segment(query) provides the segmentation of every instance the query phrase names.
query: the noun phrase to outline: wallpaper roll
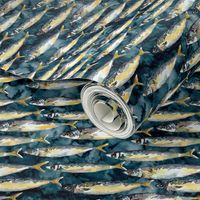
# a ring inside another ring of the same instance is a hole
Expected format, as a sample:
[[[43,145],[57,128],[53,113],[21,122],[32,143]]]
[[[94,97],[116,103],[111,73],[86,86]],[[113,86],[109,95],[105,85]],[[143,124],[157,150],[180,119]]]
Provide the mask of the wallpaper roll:
[[[88,83],[81,91],[81,98],[83,109],[93,124],[100,129],[115,137],[126,139],[138,131],[142,125],[161,102],[165,92],[187,76],[187,72],[198,64],[199,50],[198,46],[199,34],[199,13],[192,13],[191,9],[198,11],[198,5],[195,1],[185,4],[185,0],[179,3],[172,0],[165,2],[161,1],[153,2],[140,0],[133,4],[128,1],[120,2],[116,1],[106,2],[97,0],[92,3],[67,1],[55,2],[29,2],[23,6],[16,5],[17,9],[12,15],[5,19],[1,29],[2,35],[1,43],[4,53],[0,55],[1,69],[10,73],[33,81],[32,87],[46,89],[43,82],[48,81],[50,83],[55,81],[80,79]],[[186,45],[192,45],[191,51],[187,52]],[[182,54],[188,54],[188,58],[184,59]],[[182,73],[176,80],[175,75]],[[26,17],[22,20],[21,15]],[[23,3],[19,1],[19,5]],[[14,10],[15,7],[9,9]]]

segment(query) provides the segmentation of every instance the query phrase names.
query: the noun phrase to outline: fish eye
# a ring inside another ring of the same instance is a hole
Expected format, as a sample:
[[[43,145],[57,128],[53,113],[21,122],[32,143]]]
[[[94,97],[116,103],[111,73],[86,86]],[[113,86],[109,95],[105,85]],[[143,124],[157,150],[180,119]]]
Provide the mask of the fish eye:
[[[140,138],[138,139],[136,139],[136,143],[139,144],[142,142]]]
[[[45,104],[44,103],[44,101],[45,100],[41,99],[37,102],[41,105]]]

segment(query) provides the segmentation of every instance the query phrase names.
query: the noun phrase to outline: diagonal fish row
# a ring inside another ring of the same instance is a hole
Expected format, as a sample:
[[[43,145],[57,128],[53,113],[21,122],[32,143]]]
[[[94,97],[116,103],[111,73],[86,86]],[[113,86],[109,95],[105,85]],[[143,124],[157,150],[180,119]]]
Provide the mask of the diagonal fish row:
[[[198,10],[198,5],[195,0],[190,1],[182,0],[157,1],[139,0],[134,3],[127,1],[114,7],[108,3],[104,5],[102,0],[96,0],[79,7],[76,3],[69,1],[61,1],[57,3],[51,0],[44,0],[33,5],[21,0],[11,0],[0,7],[0,15],[4,21],[0,26],[0,31],[2,36],[0,57],[1,69],[11,73],[1,72],[0,81],[1,85],[0,94],[10,97],[9,89],[13,87],[13,83],[24,81],[29,95],[17,99],[5,98],[0,100],[0,105],[3,109],[0,113],[0,130],[3,134],[0,138],[0,147],[6,147],[34,143],[45,143],[44,147],[26,149],[20,148],[13,150],[0,152],[0,157],[14,156],[19,157],[30,155],[39,158],[59,158],[77,155],[95,150],[103,151],[106,157],[117,159],[118,164],[91,164],[87,163],[65,164],[51,164],[47,161],[31,165],[5,164],[0,165],[0,177],[22,172],[29,169],[43,171],[42,166],[47,165],[46,170],[54,171],[62,173],[90,173],[121,168],[123,175],[156,180],[169,179],[158,184],[154,181],[124,182],[89,182],[62,186],[62,190],[77,193],[99,195],[112,194],[129,191],[140,187],[159,188],[170,191],[195,193],[200,191],[199,179],[194,178],[188,179],[175,179],[182,178],[199,173],[200,167],[196,165],[180,164],[164,164],[133,169],[128,167],[128,162],[154,162],[186,157],[198,158],[195,149],[179,152],[173,150],[174,147],[185,147],[193,145],[199,145],[200,141],[195,137],[177,137],[173,136],[133,138],[127,142],[153,147],[160,147],[155,151],[150,150],[112,151],[107,154],[103,148],[109,145],[107,144],[89,146],[81,145],[54,146],[48,140],[48,135],[35,137],[25,136],[16,137],[12,134],[31,133],[51,130],[64,127],[70,129],[60,134],[60,138],[76,140],[89,140],[93,141],[109,139],[116,139],[95,128],[81,128],[77,127],[88,117],[82,112],[68,111],[66,107],[80,106],[80,98],[58,97],[56,91],[67,90],[85,85],[88,81],[80,80],[66,80],[72,78],[85,78],[106,84],[109,87],[116,89],[125,86],[133,76],[133,83],[125,90],[120,93],[125,102],[130,102],[131,97],[137,86],[144,88],[142,95],[144,99],[157,94],[167,83],[175,70],[178,76],[182,73],[183,78],[165,93],[160,102],[146,114],[138,132],[148,134],[152,128],[144,128],[146,123],[159,123],[155,130],[176,133],[199,133],[200,123],[198,119],[200,111],[184,112],[169,112],[162,109],[178,104],[185,107],[189,104],[198,108],[200,104],[198,99],[190,101],[190,96],[182,97],[174,100],[173,96],[182,89],[197,92],[200,88],[198,76],[199,71],[200,51],[199,47],[192,50],[187,57],[183,54],[183,45],[176,46],[184,39],[183,34],[187,37],[186,44],[189,48],[198,45],[200,36],[199,31],[199,13],[197,19],[193,20],[196,16],[192,12]],[[1,179],[0,184],[0,192],[17,192],[37,188],[49,184],[61,185],[60,181],[63,177],[43,180],[23,179]],[[148,56],[151,51],[153,55],[161,55],[164,62],[157,62],[158,68],[147,84],[138,82],[141,78],[134,74],[142,67],[141,63],[144,54]],[[154,194],[137,194],[126,198],[135,199],[161,199],[165,198],[176,199],[199,199],[200,197],[171,196]],[[143,42],[148,41],[157,27],[176,20],[170,29],[154,39],[152,47],[146,49]],[[33,91],[55,91],[55,96],[47,98],[32,97]],[[178,53],[172,52],[172,56],[168,60],[164,60],[164,53],[175,47]],[[125,58],[129,52],[137,52],[119,68],[118,63]],[[38,13],[22,22],[20,16],[26,15],[34,10]],[[7,197],[1,197],[15,199],[22,194],[18,193]],[[18,105],[21,111],[6,108]],[[173,151],[163,151],[162,147],[170,147]],[[59,40],[64,40],[65,45],[59,46]],[[57,11],[56,17],[50,14]],[[181,121],[192,118],[197,120]],[[20,37],[14,42],[14,36]],[[109,59],[103,64],[105,58]],[[59,107],[59,113],[55,108]],[[164,122],[170,122],[167,126]],[[24,74],[23,70],[29,72]],[[189,31],[185,33],[189,26]],[[50,50],[54,50],[51,55]]]

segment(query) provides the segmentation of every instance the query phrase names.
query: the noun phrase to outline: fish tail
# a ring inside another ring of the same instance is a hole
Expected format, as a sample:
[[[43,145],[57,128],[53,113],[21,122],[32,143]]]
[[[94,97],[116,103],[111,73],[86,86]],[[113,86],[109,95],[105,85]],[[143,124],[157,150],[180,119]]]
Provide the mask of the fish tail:
[[[6,89],[7,87],[3,88],[2,87],[0,93],[7,94],[8,94],[7,90]]]
[[[61,187],[62,187],[62,184],[60,182],[61,179],[62,181],[63,177],[59,177],[59,178],[54,179],[50,181],[50,183],[57,185]]]
[[[19,152],[23,149],[21,147],[20,149],[10,152],[10,154],[8,155],[18,157],[20,158],[23,158],[22,154],[21,156]]]
[[[153,189],[153,188],[152,184],[153,180],[148,182],[143,182],[141,185],[145,187],[148,187]]]
[[[43,136],[37,139],[37,141],[43,143],[50,144],[50,143],[47,139],[48,135],[44,136]]]
[[[153,128],[152,126],[151,128],[149,128],[139,131],[140,132],[145,134],[149,136],[152,136],[150,132]]]
[[[74,122],[69,122],[65,124],[68,126],[72,126],[70,127],[76,128],[76,125],[78,121],[72,121]]]
[[[186,55],[182,53],[182,49],[181,45],[179,45],[177,55],[181,57],[181,56],[185,56]]]
[[[109,145],[108,143],[104,144],[103,144],[96,147],[95,148],[100,151],[106,153],[106,152],[103,148]]]
[[[121,162],[123,163],[119,163],[113,166],[116,167],[114,168],[125,170],[126,171],[127,170],[124,166],[125,162]]]
[[[3,37],[2,42],[13,38],[13,36],[8,36],[8,32],[7,31]]]
[[[19,192],[21,193],[17,193],[15,194],[10,196],[10,198],[11,200],[15,200],[21,195],[22,195],[23,192]]]
[[[20,52],[18,52],[15,57],[15,59],[24,58],[25,56],[20,55]]]
[[[41,168],[41,167],[49,163],[49,161],[45,161],[45,162],[40,163],[32,166],[33,169],[43,172],[44,172],[46,171]]]
[[[175,101],[176,103],[186,106],[190,106],[185,102],[191,98],[189,97],[188,97]]]
[[[195,154],[194,156],[195,149],[193,149],[185,153],[186,158],[187,157],[191,157],[197,159],[199,159],[199,156],[198,158]]]
[[[139,86],[143,86],[144,84],[140,82],[139,83],[138,75],[136,75],[134,79],[133,84],[134,86],[138,85]]]
[[[27,97],[19,100],[17,100],[17,103],[22,104],[20,105],[28,106],[28,103],[27,105],[26,101],[31,99],[31,97]]]

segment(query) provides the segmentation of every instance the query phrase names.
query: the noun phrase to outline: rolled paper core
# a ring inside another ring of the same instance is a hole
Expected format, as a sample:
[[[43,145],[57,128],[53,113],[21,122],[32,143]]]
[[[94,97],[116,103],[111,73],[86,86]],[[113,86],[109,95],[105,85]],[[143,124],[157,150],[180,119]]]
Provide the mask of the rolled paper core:
[[[110,89],[105,86],[98,84],[92,83],[88,83],[88,84],[84,86],[81,92],[81,99],[83,108],[85,112],[88,116],[92,123],[97,127],[106,133],[107,133],[117,138],[124,139],[125,139],[131,136],[135,133],[135,121],[128,106],[120,96]],[[114,101],[115,105],[118,108],[117,111],[110,106],[109,103],[110,100]]]

